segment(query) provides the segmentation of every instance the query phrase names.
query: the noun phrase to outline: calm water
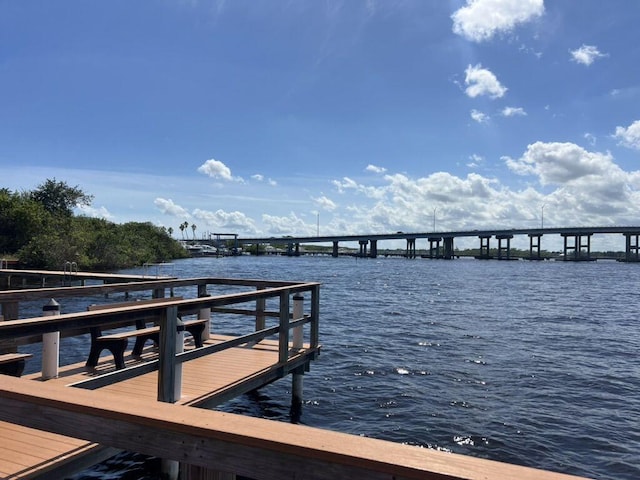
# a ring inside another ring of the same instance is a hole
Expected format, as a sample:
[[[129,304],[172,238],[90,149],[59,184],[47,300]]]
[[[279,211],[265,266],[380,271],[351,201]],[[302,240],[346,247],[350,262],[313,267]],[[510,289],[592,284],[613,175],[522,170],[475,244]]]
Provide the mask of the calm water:
[[[305,405],[301,422],[307,425],[595,478],[640,479],[640,337],[637,314],[640,297],[640,265],[600,262],[584,263],[456,260],[446,261],[392,259],[243,257],[191,259],[174,263],[173,273],[181,277],[206,276],[321,281],[321,330],[322,354],[305,377]],[[290,381],[285,379],[224,405],[223,410],[289,422]],[[73,345],[62,346],[70,361],[83,361],[87,354]],[[147,478],[135,464],[127,478]],[[95,472],[75,478],[120,478]]]

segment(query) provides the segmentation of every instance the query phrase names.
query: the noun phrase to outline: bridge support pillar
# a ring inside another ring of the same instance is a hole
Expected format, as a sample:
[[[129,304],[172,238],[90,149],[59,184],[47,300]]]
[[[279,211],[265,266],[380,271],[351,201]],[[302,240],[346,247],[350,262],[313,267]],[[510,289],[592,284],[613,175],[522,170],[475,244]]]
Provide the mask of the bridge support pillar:
[[[337,258],[339,255],[339,251],[338,247],[339,243],[338,241],[333,241],[332,257]]]
[[[639,241],[640,233],[625,233],[625,242],[626,246],[625,251],[625,262],[640,262],[640,243]]]
[[[367,257],[367,250],[368,240],[359,240],[359,247],[360,247],[358,256],[363,258]]]
[[[377,258],[377,240],[370,240],[370,258]]]
[[[542,234],[528,234],[530,241],[530,249],[529,260],[542,260],[541,253],[541,240]]]
[[[590,256],[590,239],[593,234],[589,233],[583,234],[565,234],[561,234],[564,241],[564,261],[588,261],[592,260]],[[567,240],[571,238],[573,239],[573,243],[571,243]]]
[[[416,239],[414,238],[407,238],[406,243],[407,241],[406,252],[406,258],[408,258],[412,259],[416,258]]]
[[[491,259],[490,250],[490,243],[491,235],[479,235],[480,243],[480,250],[479,255],[474,258],[478,259]]]
[[[429,244],[429,258],[441,258],[440,247],[440,243],[443,239],[440,237],[430,237],[428,238]],[[434,246],[435,243],[435,248]]]
[[[444,237],[443,240],[444,253],[442,258],[447,259],[453,259],[454,257],[454,237]]]
[[[505,235],[496,235],[496,239],[498,240],[498,260],[510,260],[510,241],[513,237],[513,235],[507,234]],[[503,247],[502,242],[504,240],[506,240],[506,247]],[[506,253],[506,256],[502,255]]]

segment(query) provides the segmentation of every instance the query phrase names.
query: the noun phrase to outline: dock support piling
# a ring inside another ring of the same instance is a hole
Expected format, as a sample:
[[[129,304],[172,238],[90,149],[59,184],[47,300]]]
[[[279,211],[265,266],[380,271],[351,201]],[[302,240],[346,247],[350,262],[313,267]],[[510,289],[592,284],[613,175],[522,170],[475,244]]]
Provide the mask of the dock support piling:
[[[303,402],[303,379],[304,369],[297,369],[292,374],[292,388],[291,415],[293,422],[300,418]],[[298,320],[304,317],[304,297],[300,294],[295,294],[293,298],[293,321]],[[298,326],[293,329],[292,340],[292,348],[295,354],[303,348],[303,326]]]
[[[59,371],[59,351],[60,331],[45,333],[42,336],[42,379],[45,380],[58,377]],[[43,306],[43,316],[53,316],[60,315],[60,304],[52,298],[47,304]]]

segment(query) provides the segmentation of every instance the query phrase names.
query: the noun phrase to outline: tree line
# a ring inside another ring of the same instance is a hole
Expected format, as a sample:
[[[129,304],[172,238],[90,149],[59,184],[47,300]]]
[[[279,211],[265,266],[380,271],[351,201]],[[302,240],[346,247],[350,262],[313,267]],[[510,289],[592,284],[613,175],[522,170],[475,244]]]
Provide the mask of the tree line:
[[[132,222],[117,224],[104,219],[73,214],[74,207],[90,206],[94,198],[77,186],[71,187],[66,182],[48,179],[32,191],[13,192],[5,188],[0,188],[0,256],[18,260],[25,268],[62,269],[66,262],[75,262],[81,270],[110,270],[141,265],[147,262],[160,262],[188,256],[184,248],[173,238],[167,229],[153,225],[149,222]]]

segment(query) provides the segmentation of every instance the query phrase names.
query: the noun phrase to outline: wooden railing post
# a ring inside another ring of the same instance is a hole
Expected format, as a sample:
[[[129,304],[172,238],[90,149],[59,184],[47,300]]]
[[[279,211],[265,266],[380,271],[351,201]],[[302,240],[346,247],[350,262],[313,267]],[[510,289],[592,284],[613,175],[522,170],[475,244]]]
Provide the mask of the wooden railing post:
[[[304,314],[304,297],[301,293],[296,293],[293,297],[293,319],[296,320],[303,318]],[[303,348],[303,326],[294,327],[292,334],[292,348],[295,350],[299,350]]]
[[[266,326],[265,318],[266,300],[265,298],[257,298],[256,301],[256,310],[255,329],[256,331],[263,330]],[[258,286],[256,290],[263,290],[266,288],[263,286]]]
[[[158,401],[174,403],[178,400],[175,396],[176,370],[177,365],[176,356],[177,322],[177,306],[170,306],[166,308],[161,316],[160,325],[159,345],[160,351],[159,357],[158,388]]]
[[[200,308],[198,314],[198,319],[207,319],[204,329],[202,333],[202,340],[204,341],[210,339],[211,327],[211,308]],[[206,284],[198,285],[198,298],[210,297],[207,291]]]
[[[289,339],[289,317],[290,313],[289,308],[289,302],[290,292],[288,289],[280,293],[279,312],[279,363],[286,363],[288,359]]]
[[[171,306],[166,308],[161,316],[160,325],[159,346],[160,350],[159,355],[158,388],[158,401],[170,403],[175,403],[179,398],[179,391],[178,381],[181,381],[181,372],[177,371],[179,365],[176,359],[177,347],[177,340],[183,336],[178,334],[177,330],[178,322],[178,310],[177,306]],[[161,459],[161,478],[164,480],[177,480],[179,473],[179,462],[172,459]]]
[[[319,322],[320,314],[319,316],[320,308],[320,285],[316,285],[312,287],[311,296],[311,314],[310,337],[310,348],[314,349],[318,347],[319,343]]]

